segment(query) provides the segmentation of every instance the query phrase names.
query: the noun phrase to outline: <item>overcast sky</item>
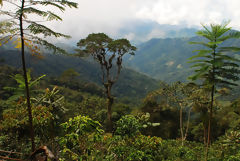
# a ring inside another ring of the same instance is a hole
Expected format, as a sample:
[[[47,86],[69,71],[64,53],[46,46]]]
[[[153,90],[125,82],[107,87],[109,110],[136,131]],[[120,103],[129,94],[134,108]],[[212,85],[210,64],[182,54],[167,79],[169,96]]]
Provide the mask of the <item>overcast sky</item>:
[[[187,27],[200,26],[200,23],[208,24],[213,22],[220,23],[224,20],[231,20],[230,26],[236,29],[240,29],[240,0],[203,0],[199,1],[195,0],[80,0],[76,0],[79,4],[79,9],[68,9],[62,14],[63,22],[50,22],[48,25],[58,31],[71,35],[73,38],[72,40],[76,41],[86,36],[90,33],[97,32],[104,32],[112,36],[118,36],[119,30],[130,24],[134,25],[135,22],[148,22],[152,21],[161,24],[180,25],[184,25]],[[5,3],[5,10],[9,4]]]

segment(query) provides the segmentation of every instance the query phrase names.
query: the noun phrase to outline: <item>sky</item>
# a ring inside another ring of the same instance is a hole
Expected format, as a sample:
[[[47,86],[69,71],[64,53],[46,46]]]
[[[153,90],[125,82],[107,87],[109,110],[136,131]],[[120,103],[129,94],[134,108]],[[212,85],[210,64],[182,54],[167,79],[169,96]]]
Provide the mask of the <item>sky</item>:
[[[63,13],[56,11],[58,10],[50,9],[58,13],[63,18],[63,22],[46,22],[45,24],[51,28],[53,28],[58,31],[72,36],[72,41],[76,41],[87,36],[90,33],[99,32],[103,32],[113,37],[117,37],[122,36],[130,39],[134,39],[134,33],[129,33],[126,35],[120,35],[121,30],[132,26],[134,27],[136,23],[145,23],[152,22],[160,24],[179,25],[186,27],[199,27],[201,24],[220,23],[224,21],[231,20],[230,26],[236,29],[240,29],[240,0],[203,0],[199,1],[195,0],[74,0],[79,3],[78,9],[68,9]],[[5,10],[10,8],[10,4],[4,1],[4,8]],[[155,37],[154,33],[151,37]],[[13,2],[17,0],[12,0]]]

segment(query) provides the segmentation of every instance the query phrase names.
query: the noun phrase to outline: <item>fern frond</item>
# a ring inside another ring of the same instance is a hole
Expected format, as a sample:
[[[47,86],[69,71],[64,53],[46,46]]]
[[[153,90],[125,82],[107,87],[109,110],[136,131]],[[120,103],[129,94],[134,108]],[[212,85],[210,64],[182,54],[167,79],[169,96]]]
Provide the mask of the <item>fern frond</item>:
[[[62,6],[50,1],[34,1],[30,2],[31,4],[36,5],[38,4],[46,6],[52,6],[57,8],[61,10],[61,11],[65,11],[65,8]]]
[[[26,28],[30,30],[30,33],[35,34],[33,35],[42,34],[46,37],[46,36],[50,36],[61,37],[70,38],[70,36],[63,34],[55,32],[47,27],[43,25],[33,22],[31,22],[31,24]]]
[[[47,41],[38,37],[32,37],[34,43],[35,43],[42,46],[43,47],[48,50],[54,51],[53,52],[54,54],[58,54],[56,53],[63,54],[68,54],[65,50],[54,45],[55,44],[50,43]]]
[[[54,20],[62,20],[60,17],[53,13],[49,11],[42,11],[38,9],[31,7],[27,7],[29,8],[24,8],[23,11],[24,14],[28,13],[29,14],[35,14],[42,17],[47,17],[48,22],[49,21]]]
[[[69,0],[61,0],[57,2],[64,6],[66,6],[72,8],[77,8],[78,4],[78,3],[67,1]]]

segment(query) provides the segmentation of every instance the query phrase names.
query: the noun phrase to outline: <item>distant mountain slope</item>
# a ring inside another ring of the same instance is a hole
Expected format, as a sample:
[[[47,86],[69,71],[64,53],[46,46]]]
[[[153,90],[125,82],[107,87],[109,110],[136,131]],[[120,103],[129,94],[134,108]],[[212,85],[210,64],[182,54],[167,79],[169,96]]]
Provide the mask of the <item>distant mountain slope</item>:
[[[94,82],[102,86],[100,82],[100,72],[98,64],[80,58],[61,55],[55,55],[45,54],[43,59],[39,59],[28,54],[26,58],[28,68],[32,68],[34,73],[39,75],[41,74],[45,74],[48,76],[57,76],[67,69],[72,68],[76,70],[80,75],[81,79],[87,82]],[[113,92],[114,96],[123,97],[128,97],[143,98],[148,92],[157,88],[158,86],[158,81],[147,76],[134,71],[130,69],[123,68],[118,81],[113,87]],[[0,60],[4,60],[2,63],[17,67],[17,68],[21,68],[21,62],[20,55],[19,51],[13,50],[7,50],[3,48],[0,48]]]
[[[193,69],[190,69],[191,64],[187,63],[189,57],[193,56],[195,53],[191,52],[197,49],[203,49],[198,45],[190,45],[189,42],[194,41],[203,41],[203,39],[196,37],[189,38],[176,38],[156,39],[152,39],[149,41],[140,45],[139,46],[135,56],[129,58],[126,62],[127,66],[132,68],[138,71],[146,74],[154,78],[162,80],[167,82],[180,81],[186,81],[188,76],[192,73]],[[234,40],[226,41],[225,45],[236,46],[240,46],[240,40]]]
[[[128,39],[133,43],[135,44],[139,44],[147,41],[153,38],[170,38],[189,37],[193,37],[198,29],[196,28],[186,28],[186,26],[176,25],[170,25],[164,24],[166,25],[159,24],[155,22],[149,21],[133,21],[135,22],[130,22],[123,27],[125,28],[120,29],[119,34],[122,37],[124,37]]]

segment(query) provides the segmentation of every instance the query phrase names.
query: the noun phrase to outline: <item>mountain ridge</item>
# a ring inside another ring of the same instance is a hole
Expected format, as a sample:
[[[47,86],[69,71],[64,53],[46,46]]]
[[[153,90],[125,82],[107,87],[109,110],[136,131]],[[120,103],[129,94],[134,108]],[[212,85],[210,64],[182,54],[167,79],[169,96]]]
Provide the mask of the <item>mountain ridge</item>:
[[[193,37],[186,38],[168,38],[164,39],[160,38],[155,38],[148,41],[138,46],[138,49],[134,58],[127,57],[125,62],[128,67],[132,68],[138,72],[147,74],[147,75],[156,79],[168,82],[181,81],[186,82],[188,77],[193,73],[193,69],[190,68],[191,64],[187,63],[188,59],[192,56],[195,55],[194,50],[202,49],[203,47],[199,45],[192,45],[188,42],[195,41],[204,41],[204,39],[197,36]],[[240,46],[240,40],[236,39],[232,39],[224,43],[223,45],[230,46]],[[237,57],[240,56],[236,54]]]
[[[80,74],[81,80],[88,82],[92,82],[102,86],[100,76],[100,68],[96,62],[85,60],[82,58],[77,58],[73,56],[47,54],[43,54],[44,58],[43,59],[39,59],[36,57],[29,55],[31,54],[26,54],[27,68],[31,68],[36,75],[40,75],[45,74],[48,76],[59,76],[66,70],[71,68]],[[139,99],[143,98],[149,92],[157,88],[159,85],[158,81],[143,74],[138,73],[131,69],[123,68],[120,75],[119,80],[114,84],[113,89],[113,95],[119,97],[136,97]],[[16,50],[6,50],[0,47],[0,59],[5,60],[0,62],[0,65],[5,64],[16,67],[21,69],[21,54]]]

